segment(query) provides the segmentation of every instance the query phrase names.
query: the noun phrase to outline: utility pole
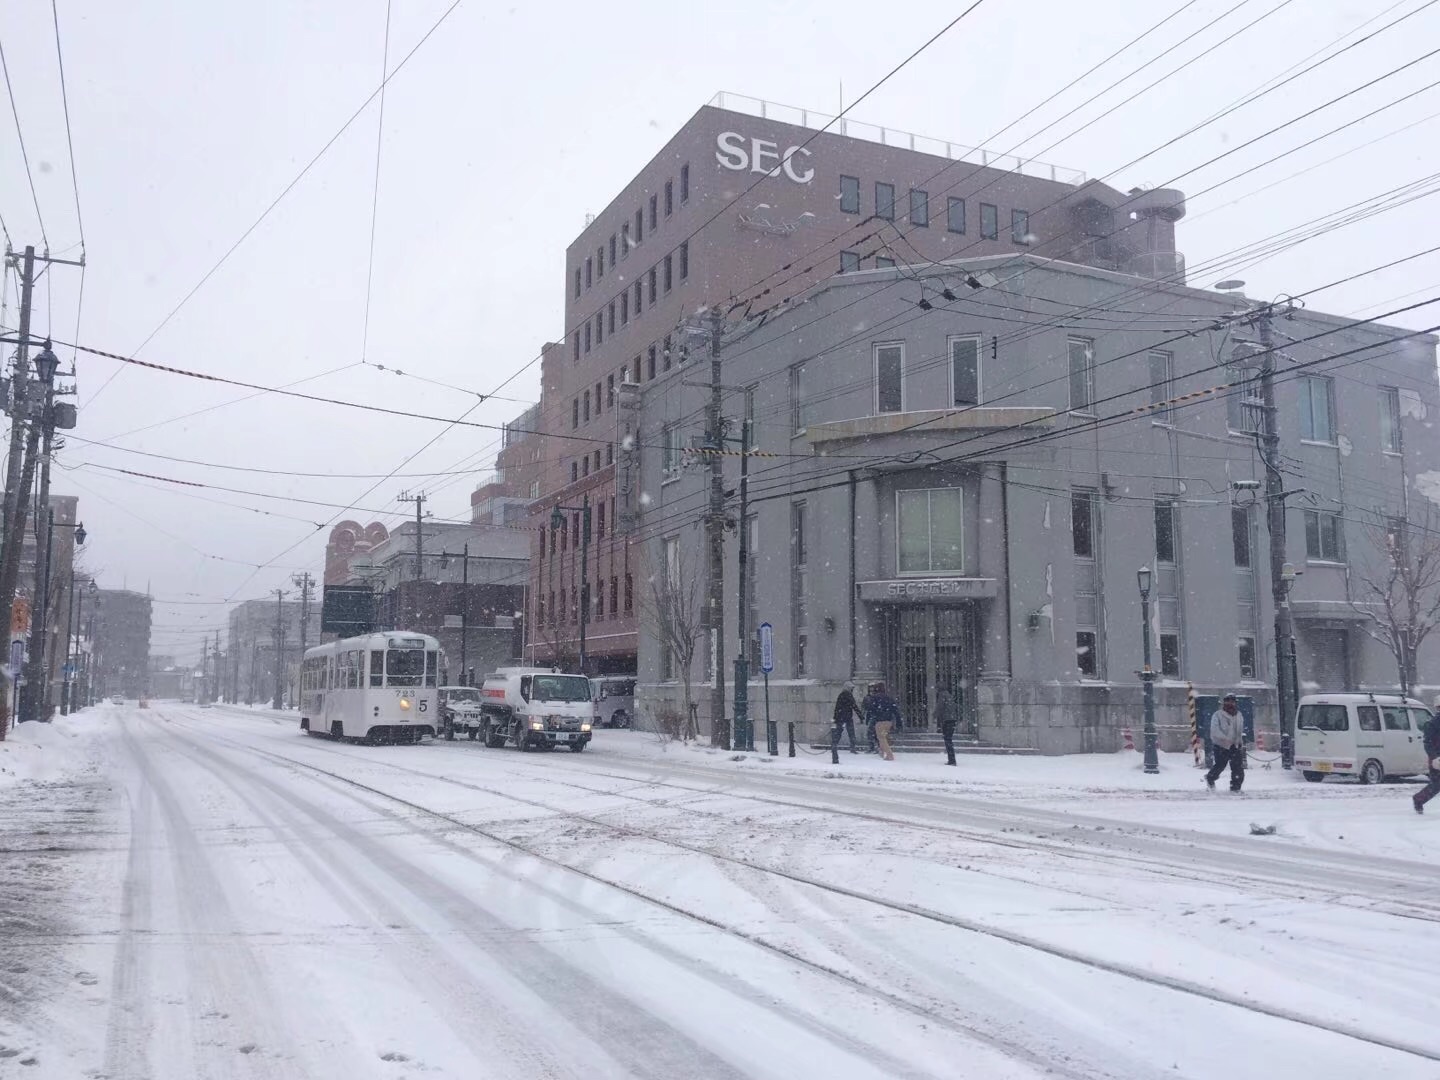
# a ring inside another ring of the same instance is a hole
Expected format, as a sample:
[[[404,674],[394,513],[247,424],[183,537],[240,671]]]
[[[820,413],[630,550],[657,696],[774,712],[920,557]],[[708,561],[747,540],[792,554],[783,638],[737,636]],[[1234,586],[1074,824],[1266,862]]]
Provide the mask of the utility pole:
[[[3,555],[0,559],[0,617],[4,617],[7,634],[14,630],[13,612],[25,523],[33,474],[33,449],[28,463],[24,455],[31,438],[39,440],[35,425],[25,423],[31,411],[28,359],[35,257],[34,245],[26,245],[19,274],[20,302],[18,317],[18,338],[10,404],[7,408],[11,421],[11,438],[7,461],[4,513]],[[0,707],[0,741],[5,737],[12,712],[18,709],[17,687],[19,672],[12,670],[9,691]]]
[[[1255,314],[1254,321],[1263,348],[1259,383],[1262,403],[1261,458],[1265,468],[1265,493],[1272,599],[1274,611],[1274,640],[1278,718],[1280,734],[1282,768],[1294,768],[1294,715],[1296,687],[1291,685],[1293,666],[1293,633],[1287,575],[1287,528],[1284,477],[1280,469],[1278,411],[1275,404],[1274,383],[1276,350],[1273,329],[1274,305],[1266,305]]]
[[[467,542],[463,545],[462,556],[461,643],[460,656],[460,677],[458,681],[462,684],[466,684],[467,659],[468,617],[469,602],[470,600],[468,574],[469,555]]]
[[[198,703],[203,703],[206,699],[206,694],[208,690],[208,651],[209,639],[206,635],[202,640],[202,655],[200,669],[200,686],[195,695]]]
[[[748,705],[748,655],[749,615],[748,594],[749,584],[748,469],[753,434],[752,425],[754,390],[748,386],[745,391],[745,410],[742,425],[739,495],[738,600],[737,615],[737,651],[734,663],[734,746],[735,750],[754,751],[753,723],[750,719]]]
[[[307,571],[299,575],[292,577],[292,582],[300,588],[300,616],[299,620],[300,634],[299,650],[302,660],[307,647],[311,592],[314,582],[312,575]]]
[[[724,437],[722,411],[721,356],[724,326],[722,313],[716,308],[710,313],[711,398],[707,408],[707,447],[710,451],[710,499],[706,521],[708,544],[708,627],[712,652],[712,672],[714,680],[711,690],[712,744],[729,749],[731,744],[729,723],[725,715],[723,620],[724,587],[723,574],[725,514],[724,507],[723,456]]]
[[[277,601],[276,620],[274,631],[275,657],[275,670],[273,708],[278,711],[283,708],[284,666],[284,648],[285,630],[283,616],[283,605],[284,591],[277,588],[275,592]]]

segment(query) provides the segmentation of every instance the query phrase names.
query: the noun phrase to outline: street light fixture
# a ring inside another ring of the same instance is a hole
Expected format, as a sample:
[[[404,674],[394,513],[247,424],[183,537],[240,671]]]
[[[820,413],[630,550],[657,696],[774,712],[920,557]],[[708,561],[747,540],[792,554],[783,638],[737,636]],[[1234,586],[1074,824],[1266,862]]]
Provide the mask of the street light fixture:
[[[1137,570],[1137,582],[1141,598],[1142,612],[1143,667],[1140,673],[1143,685],[1144,725],[1144,773],[1157,774],[1159,770],[1154,698],[1154,683],[1156,676],[1152,666],[1150,619],[1150,596],[1153,573],[1148,565]]]
[[[42,381],[49,383],[53,382],[59,367],[59,359],[52,350],[50,341],[46,340],[41,352],[36,356],[34,361],[36,370]]]

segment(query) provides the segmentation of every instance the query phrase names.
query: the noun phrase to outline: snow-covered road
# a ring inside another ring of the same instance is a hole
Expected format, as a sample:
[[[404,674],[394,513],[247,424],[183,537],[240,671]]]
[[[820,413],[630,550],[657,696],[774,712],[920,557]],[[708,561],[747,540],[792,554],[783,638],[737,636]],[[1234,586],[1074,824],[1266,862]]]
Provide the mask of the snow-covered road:
[[[847,782],[826,769],[778,771],[721,755],[661,753],[641,734],[601,732],[587,754],[522,754],[466,742],[372,748],[304,738],[290,715],[160,704],[148,710],[102,706],[46,729],[46,770],[1,787],[0,1073],[54,1078],[330,1077],[1115,1077],[1440,1076],[1440,1034],[1430,1017],[1428,976],[1440,959],[1440,870],[1398,848],[1382,856],[1303,838],[1254,838],[1233,827],[1235,813],[1268,811],[1266,791],[1241,810],[1186,793],[1197,814],[1173,814],[1177,799],[1125,799],[1054,781],[1027,791],[913,781]],[[1302,792],[1308,804],[1389,813],[1392,805],[1326,786]],[[1064,760],[1005,764],[1063,776]],[[849,759],[851,781],[874,770],[869,759]]]

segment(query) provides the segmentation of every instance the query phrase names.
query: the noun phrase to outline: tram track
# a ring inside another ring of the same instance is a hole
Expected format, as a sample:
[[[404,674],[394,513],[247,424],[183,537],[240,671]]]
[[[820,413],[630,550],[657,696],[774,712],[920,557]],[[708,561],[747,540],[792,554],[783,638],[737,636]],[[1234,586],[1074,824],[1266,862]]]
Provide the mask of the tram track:
[[[1366,1030],[1348,1022],[1318,1018],[1176,976],[1150,971],[992,924],[827,881],[793,870],[761,864],[734,854],[719,852],[634,826],[614,823],[567,808],[383,761],[374,762],[389,769],[464,788],[552,814],[584,822],[619,836],[642,839],[806,888],[996,940],[1108,974],[1321,1031],[1426,1060],[1440,1062],[1440,1050]],[[217,734],[211,728],[206,735],[235,748],[384,799],[464,831],[475,834],[677,914],[698,921],[835,978],[914,1013],[915,1003],[873,987],[850,975],[718,919],[678,905],[636,887],[570,863],[523,842],[317,765]],[[853,815],[914,826],[917,822],[858,813]],[[797,809],[828,812],[828,808],[790,802]],[[615,794],[575,784],[576,788],[596,794]],[[943,1018],[921,1009],[920,1013],[940,1022]],[[971,836],[992,843],[993,836]],[[966,1034],[975,1035],[974,1030],[958,1025]]]

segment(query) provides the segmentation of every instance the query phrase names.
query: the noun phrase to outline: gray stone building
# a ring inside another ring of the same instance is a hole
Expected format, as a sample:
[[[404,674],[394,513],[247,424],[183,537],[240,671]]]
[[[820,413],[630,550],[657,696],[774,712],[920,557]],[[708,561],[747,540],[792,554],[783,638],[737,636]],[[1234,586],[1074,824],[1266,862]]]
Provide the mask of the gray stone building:
[[[277,662],[281,667],[283,697],[289,700],[294,671],[302,654],[301,643],[302,603],[297,599],[256,598],[237,604],[229,613],[226,645],[228,669],[223,680],[234,699],[248,704],[274,700]],[[319,643],[319,604],[317,598],[311,600],[306,646]],[[277,625],[282,631],[277,645]]]
[[[758,456],[751,459],[749,521],[738,522],[738,459],[726,457],[726,654],[735,650],[737,528],[747,528],[751,543],[750,622],[774,624],[773,711],[819,735],[844,680],[886,679],[911,724],[927,721],[940,687],[958,693],[970,733],[982,742],[1060,752],[1116,749],[1121,728],[1140,728],[1142,622],[1137,570],[1153,569],[1151,626],[1161,719],[1168,746],[1186,742],[1185,695],[1232,689],[1255,696],[1262,729],[1275,729],[1273,624],[1256,404],[1256,330],[1231,317],[1250,304],[1244,298],[1021,253],[899,269],[865,269],[832,277],[794,303],[727,333],[722,354],[726,387],[751,389]],[[1440,445],[1431,428],[1440,406],[1434,337],[1299,309],[1274,323],[1278,343],[1277,412],[1288,509],[1288,559],[1301,573],[1291,591],[1301,689],[1396,690],[1397,661],[1365,631],[1376,604],[1363,579],[1384,562],[1397,522],[1428,538],[1440,521],[1426,516],[1440,494]],[[674,560],[702,576],[708,465],[692,449],[704,430],[705,368],[692,364],[634,388],[639,476],[630,544],[642,548],[651,574]],[[642,618],[640,645],[641,713],[677,700],[674,661]],[[1440,682],[1440,639],[1430,640],[1419,657],[1416,692],[1428,696]],[[693,665],[702,726],[708,726],[709,649],[702,642]],[[732,389],[724,401],[736,437],[746,398]]]
[[[152,624],[152,600],[148,593],[119,589],[99,589],[93,601],[93,624],[92,657],[96,695],[102,697],[118,694],[130,698],[138,698],[149,693],[150,643]]]

